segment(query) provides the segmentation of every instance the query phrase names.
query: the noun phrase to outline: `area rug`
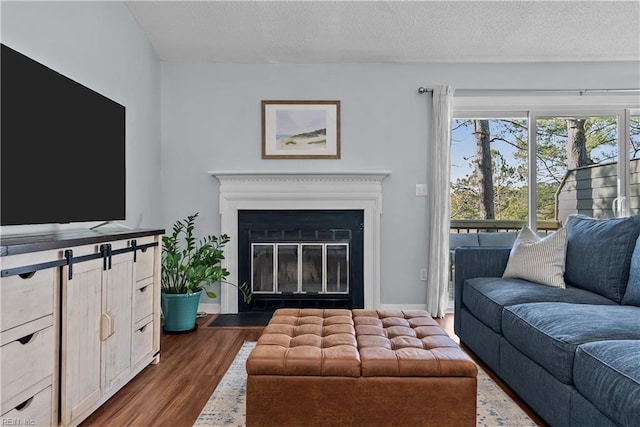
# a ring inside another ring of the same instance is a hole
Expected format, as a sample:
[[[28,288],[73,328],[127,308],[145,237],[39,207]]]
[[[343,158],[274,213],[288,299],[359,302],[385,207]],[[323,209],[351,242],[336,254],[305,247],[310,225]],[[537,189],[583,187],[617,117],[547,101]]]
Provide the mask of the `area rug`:
[[[245,342],[201,413],[195,423],[194,427],[217,426],[245,426],[245,418],[246,376],[245,363],[248,356],[255,345],[255,342]],[[536,425],[508,395],[479,367],[478,380],[477,415],[477,426],[485,426],[489,427],[498,426],[520,427],[529,426],[535,427]]]

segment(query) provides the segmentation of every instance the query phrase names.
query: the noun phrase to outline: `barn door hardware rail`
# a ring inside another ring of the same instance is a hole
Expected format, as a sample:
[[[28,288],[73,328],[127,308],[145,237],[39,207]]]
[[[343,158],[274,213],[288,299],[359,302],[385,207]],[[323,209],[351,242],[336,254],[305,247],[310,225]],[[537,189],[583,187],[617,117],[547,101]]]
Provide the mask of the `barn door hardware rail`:
[[[73,265],[79,263],[102,258],[103,260],[103,270],[111,269],[111,257],[126,253],[133,252],[134,256],[134,262],[137,262],[137,251],[144,251],[148,248],[158,246],[158,242],[154,242],[140,245],[133,239],[128,247],[113,250],[111,244],[101,244],[98,252],[91,254],[73,257],[73,251],[69,249],[64,251],[64,258],[59,260],[5,269],[0,271],[0,277],[6,277],[19,275],[25,279],[37,271],[52,268],[60,267],[65,265],[69,266],[68,271],[68,277],[71,281],[73,273]]]

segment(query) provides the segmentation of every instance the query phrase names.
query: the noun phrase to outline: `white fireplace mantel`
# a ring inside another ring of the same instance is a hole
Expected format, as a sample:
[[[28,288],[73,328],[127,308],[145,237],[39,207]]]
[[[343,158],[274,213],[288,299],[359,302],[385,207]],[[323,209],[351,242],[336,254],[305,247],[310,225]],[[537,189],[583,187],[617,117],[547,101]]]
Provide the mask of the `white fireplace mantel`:
[[[224,266],[229,270],[228,280],[233,283],[237,283],[238,272],[237,268],[238,210],[364,210],[364,255],[363,259],[364,275],[364,308],[380,308],[380,273],[382,193],[382,181],[392,172],[388,171],[239,171],[210,171],[209,174],[220,180],[219,199],[221,222],[221,233],[229,236],[231,240],[226,247]],[[220,296],[220,313],[237,313],[238,309],[237,290],[232,285],[222,284]]]

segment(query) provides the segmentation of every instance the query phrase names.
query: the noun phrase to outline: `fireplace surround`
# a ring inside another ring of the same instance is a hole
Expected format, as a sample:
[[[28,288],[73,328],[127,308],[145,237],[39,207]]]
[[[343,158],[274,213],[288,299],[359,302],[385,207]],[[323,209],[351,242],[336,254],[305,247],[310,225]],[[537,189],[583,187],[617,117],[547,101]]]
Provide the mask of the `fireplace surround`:
[[[230,236],[231,240],[225,249],[225,259],[223,266],[229,270],[228,281],[238,284],[238,212],[245,210],[361,210],[363,214],[363,296],[364,308],[380,308],[380,270],[382,195],[382,181],[391,173],[387,171],[347,171],[333,172],[293,171],[275,172],[234,171],[210,171],[209,173],[220,181],[219,194],[219,206],[221,218],[221,232]],[[238,297],[236,287],[222,283],[220,295],[220,313],[238,313]]]

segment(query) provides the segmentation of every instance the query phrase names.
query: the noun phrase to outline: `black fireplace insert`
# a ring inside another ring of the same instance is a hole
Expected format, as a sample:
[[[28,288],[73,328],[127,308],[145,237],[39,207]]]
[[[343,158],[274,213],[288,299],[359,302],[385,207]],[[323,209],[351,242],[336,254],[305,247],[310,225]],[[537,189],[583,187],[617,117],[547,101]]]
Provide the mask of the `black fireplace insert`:
[[[253,294],[251,304],[246,304],[239,295],[238,312],[257,311],[270,311],[285,307],[308,308],[364,308],[363,281],[363,242],[364,212],[360,210],[239,210],[238,215],[238,282],[249,284]]]

